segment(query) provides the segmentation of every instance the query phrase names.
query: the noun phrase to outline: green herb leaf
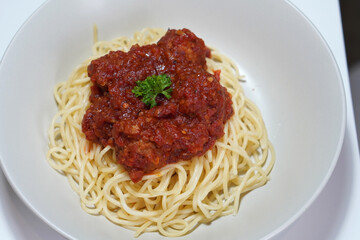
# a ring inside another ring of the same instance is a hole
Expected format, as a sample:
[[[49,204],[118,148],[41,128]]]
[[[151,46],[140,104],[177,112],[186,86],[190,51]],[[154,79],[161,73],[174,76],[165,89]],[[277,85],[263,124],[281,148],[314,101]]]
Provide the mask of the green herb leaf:
[[[164,74],[160,75],[155,75],[147,77],[145,80],[136,82],[137,86],[135,86],[132,90],[136,97],[138,97],[143,96],[142,101],[151,108],[155,106],[156,106],[156,97],[158,94],[162,94],[168,99],[172,98],[171,97],[172,88],[167,88],[171,86],[171,79],[168,75]]]

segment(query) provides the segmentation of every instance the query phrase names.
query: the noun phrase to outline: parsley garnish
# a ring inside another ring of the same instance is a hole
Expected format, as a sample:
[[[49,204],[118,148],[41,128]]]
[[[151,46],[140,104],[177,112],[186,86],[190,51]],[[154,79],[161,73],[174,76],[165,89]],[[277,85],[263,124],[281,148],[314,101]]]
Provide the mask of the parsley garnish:
[[[156,106],[156,97],[158,94],[162,94],[168,99],[170,99],[171,95],[170,95],[173,89],[172,88],[168,88],[171,84],[171,79],[168,75],[164,74],[160,74],[162,75],[155,75],[147,77],[145,80],[136,82],[137,86],[134,87],[132,91],[135,95],[136,97],[143,96],[142,101],[151,108],[155,106]]]

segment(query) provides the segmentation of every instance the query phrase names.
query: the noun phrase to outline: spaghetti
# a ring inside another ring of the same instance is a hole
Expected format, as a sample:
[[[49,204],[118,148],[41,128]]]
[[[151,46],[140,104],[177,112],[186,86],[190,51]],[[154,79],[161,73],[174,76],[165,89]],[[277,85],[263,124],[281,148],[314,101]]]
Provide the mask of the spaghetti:
[[[245,97],[239,82],[241,77],[235,64],[228,58],[215,49],[211,49],[211,59],[207,59],[208,72],[221,69],[221,83],[232,96],[234,114],[225,125],[223,137],[216,142],[213,148],[200,157],[196,157],[190,161],[182,161],[165,166],[150,175],[145,175],[141,181],[134,183],[124,168],[116,162],[115,152],[110,146],[103,147],[87,140],[82,130],[81,123],[89,104],[90,88],[92,84],[87,74],[87,67],[92,60],[115,50],[129,51],[133,44],[146,45],[158,41],[166,32],[161,29],[145,29],[140,32],[135,33],[133,38],[122,37],[106,42],[96,42],[93,47],[93,57],[87,60],[75,69],[67,81],[59,83],[53,90],[58,109],[49,129],[49,148],[47,159],[52,168],[65,175],[74,191],[79,195],[82,208],[90,214],[101,214],[114,223],[135,231],[135,237],[144,232],[158,231],[165,236],[173,237],[185,235],[201,223],[207,223],[221,216],[238,213],[241,194],[264,185],[269,179],[269,174],[275,161],[275,153],[270,142],[259,109]]]

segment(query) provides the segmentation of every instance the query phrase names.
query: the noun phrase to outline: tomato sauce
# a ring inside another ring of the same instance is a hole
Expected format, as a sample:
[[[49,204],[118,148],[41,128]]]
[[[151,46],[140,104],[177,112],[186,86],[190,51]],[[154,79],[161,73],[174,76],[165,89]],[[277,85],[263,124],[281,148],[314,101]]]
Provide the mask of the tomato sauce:
[[[207,72],[206,57],[210,57],[210,50],[205,46],[204,41],[187,29],[176,30],[170,29],[157,43],[144,46],[134,45],[128,52],[118,51],[113,51],[104,56],[92,61],[88,68],[88,74],[93,84],[91,88],[90,106],[83,118],[82,129],[88,140],[105,146],[110,145],[115,149],[117,161],[125,167],[132,181],[137,182],[141,180],[144,174],[148,174],[168,164],[202,155],[213,146],[216,140],[224,135],[224,124],[233,115],[232,103],[230,95],[224,87],[220,85],[220,71],[216,71],[212,74]],[[173,91],[169,100],[161,94],[156,97],[157,106],[150,108],[142,102],[140,97],[136,97],[131,91],[136,85],[136,81],[143,80],[149,76],[165,74],[171,77]]]

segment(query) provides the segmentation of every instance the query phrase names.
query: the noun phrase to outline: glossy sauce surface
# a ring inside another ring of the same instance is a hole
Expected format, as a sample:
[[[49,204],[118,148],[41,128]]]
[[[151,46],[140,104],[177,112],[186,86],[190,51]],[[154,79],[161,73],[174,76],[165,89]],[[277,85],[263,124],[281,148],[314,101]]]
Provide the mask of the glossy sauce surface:
[[[220,71],[216,71],[212,74],[207,72],[206,57],[210,57],[210,51],[205,45],[203,40],[187,29],[177,30],[169,30],[157,43],[145,46],[133,45],[129,52],[113,51],[102,57],[92,61],[88,68],[88,74],[93,84],[91,88],[90,106],[83,118],[82,129],[87,139],[105,146],[110,145],[115,149],[118,162],[123,165],[134,183],[141,180],[144,174],[148,174],[168,164],[202,155],[213,146],[216,140],[224,135],[224,125],[233,113],[230,95],[220,83]],[[171,77],[173,91],[170,100],[159,94],[156,99],[157,105],[151,109],[132,93],[137,81],[146,79],[147,76],[166,74]]]

